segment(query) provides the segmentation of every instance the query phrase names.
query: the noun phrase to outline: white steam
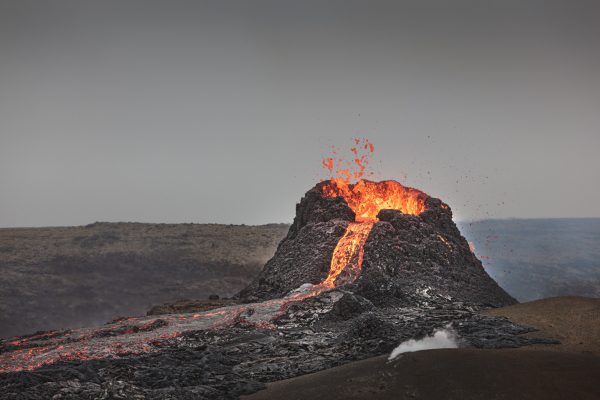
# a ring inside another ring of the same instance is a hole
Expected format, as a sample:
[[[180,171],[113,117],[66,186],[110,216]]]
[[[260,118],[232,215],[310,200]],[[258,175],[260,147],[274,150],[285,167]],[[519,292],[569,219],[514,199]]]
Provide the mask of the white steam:
[[[388,359],[388,360],[392,360],[401,354],[407,352],[412,352],[430,349],[453,348],[458,348],[458,344],[455,333],[449,329],[440,329],[435,331],[433,335],[419,340],[411,339],[402,343],[392,351]]]

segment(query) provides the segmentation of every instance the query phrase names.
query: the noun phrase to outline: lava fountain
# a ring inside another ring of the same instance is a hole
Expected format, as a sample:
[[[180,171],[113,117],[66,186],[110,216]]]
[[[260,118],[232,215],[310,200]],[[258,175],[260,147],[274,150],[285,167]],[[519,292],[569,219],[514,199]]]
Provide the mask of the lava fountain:
[[[342,197],[355,214],[355,222],[349,224],[345,233],[336,246],[333,253],[329,273],[322,285],[329,288],[354,281],[361,272],[364,250],[364,245],[377,219],[377,215],[381,210],[388,209],[397,210],[410,215],[418,215],[426,209],[425,203],[428,195],[416,189],[406,187],[395,181],[391,180],[376,182],[363,179],[364,176],[373,176],[372,172],[365,171],[374,150],[374,145],[366,139],[356,139],[351,151],[354,157],[349,160],[337,157],[339,152],[333,147],[333,156],[323,159],[322,166],[333,175],[330,180],[322,182],[321,190],[323,197]]]

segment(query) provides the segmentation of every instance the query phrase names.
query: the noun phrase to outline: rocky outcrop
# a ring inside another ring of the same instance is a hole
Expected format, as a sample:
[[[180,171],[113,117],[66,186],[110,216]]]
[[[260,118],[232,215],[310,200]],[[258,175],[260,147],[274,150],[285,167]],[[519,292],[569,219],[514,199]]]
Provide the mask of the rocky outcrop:
[[[485,271],[481,263],[470,250],[467,242],[461,235],[451,219],[451,212],[449,208],[438,207],[430,209],[419,216],[409,216],[393,210],[386,210],[380,213],[380,222],[376,223],[365,245],[364,260],[361,277],[357,280],[355,292],[375,302],[397,301],[401,304],[409,305],[415,294],[419,293],[426,297],[436,293],[446,298],[484,307],[497,307],[516,303]]]

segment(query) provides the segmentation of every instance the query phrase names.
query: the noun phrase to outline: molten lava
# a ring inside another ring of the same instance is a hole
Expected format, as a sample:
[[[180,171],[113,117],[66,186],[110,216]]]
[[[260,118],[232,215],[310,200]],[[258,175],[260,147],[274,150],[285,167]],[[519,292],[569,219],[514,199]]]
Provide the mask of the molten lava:
[[[356,214],[355,220],[358,222],[372,222],[377,221],[377,214],[384,209],[389,209],[398,210],[406,214],[413,215],[417,215],[421,213],[425,210],[425,202],[428,196],[424,193],[418,190],[406,187],[395,181],[390,180],[386,181],[376,182],[365,180],[360,180],[355,184],[349,184],[346,180],[339,178],[335,178],[322,186],[322,192],[325,197],[343,197],[347,204]]]
[[[327,197],[342,197],[355,214],[355,222],[349,224],[344,235],[337,244],[332,256],[329,274],[323,285],[329,288],[354,281],[360,274],[364,252],[364,245],[377,219],[378,213],[384,209],[391,209],[398,210],[406,214],[417,215],[426,210],[425,202],[428,196],[424,193],[418,190],[406,187],[395,181],[374,182],[360,179],[356,184],[351,184],[344,178],[334,178],[324,183],[321,188],[322,194]]]
[[[373,226],[373,223],[355,223],[348,224],[345,234],[338,242],[333,253],[328,276],[323,283],[325,287],[330,288],[354,281],[360,273],[364,254],[364,244]]]
[[[347,182],[361,180],[364,176],[371,177],[375,174],[371,171],[367,172],[366,170],[373,152],[374,152],[374,145],[367,139],[354,138],[354,146],[350,150],[352,154],[349,158],[340,157],[336,147],[332,145],[332,154],[322,160],[322,166],[327,171],[331,178],[338,177]]]
[[[398,210],[406,214],[417,215],[423,212],[426,207],[425,202],[428,196],[424,193],[415,189],[406,187],[397,182],[392,180],[376,182],[360,179],[354,184],[350,183],[349,175],[343,172],[341,177],[337,177],[323,183],[321,187],[322,194],[327,197],[342,197],[355,214],[355,222],[349,225],[344,235],[338,243],[332,256],[329,275],[323,283],[328,287],[334,287],[340,274],[344,271],[344,279],[339,283],[347,283],[355,280],[361,272],[364,251],[363,247],[380,211],[384,209]],[[361,168],[358,173],[350,176],[362,176],[365,168]],[[372,145],[367,142],[366,146],[372,151]],[[360,160],[355,163],[362,167]],[[352,152],[356,155],[356,149],[352,148]],[[330,163],[325,166],[330,167]]]
[[[332,156],[324,159],[322,165],[329,174],[336,174],[328,181],[324,182],[321,188],[322,194],[327,197],[342,197],[355,214],[355,222],[349,225],[344,235],[339,241],[333,253],[328,277],[322,284],[328,287],[350,282],[357,278],[361,270],[365,243],[379,212],[384,209],[398,210],[405,214],[418,215],[426,209],[425,202],[428,197],[425,193],[415,189],[406,187],[395,181],[387,181],[377,182],[361,179],[365,176],[372,176],[374,172],[366,172],[366,167],[374,150],[373,144],[367,139],[356,139],[354,141],[355,146],[350,149],[352,154],[349,159],[339,158],[337,151],[334,147]],[[344,279],[338,280],[343,271]]]

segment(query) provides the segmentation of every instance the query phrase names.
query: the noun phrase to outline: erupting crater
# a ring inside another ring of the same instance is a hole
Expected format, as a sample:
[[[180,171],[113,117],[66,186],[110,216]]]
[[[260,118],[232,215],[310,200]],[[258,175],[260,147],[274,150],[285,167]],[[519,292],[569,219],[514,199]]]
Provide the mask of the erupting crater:
[[[323,182],[320,189],[325,197],[342,197],[355,214],[355,222],[374,222],[378,220],[377,216],[380,211],[386,209],[397,210],[405,214],[412,215],[420,215],[426,208],[426,201],[429,196],[419,190],[403,186],[398,182],[391,180],[376,182],[361,179],[355,184],[351,184],[343,179],[336,178]]]
[[[323,283],[328,288],[336,287],[336,283],[343,284],[353,282],[360,273],[364,256],[364,246],[380,211],[385,209],[396,210],[408,215],[418,215],[426,209],[425,201],[429,196],[418,190],[406,187],[395,181],[391,180],[376,182],[361,179],[355,185],[342,178],[334,178],[328,181],[322,182],[320,189],[324,196],[332,198],[341,197],[355,214],[355,222],[350,223],[334,249],[328,276]]]

